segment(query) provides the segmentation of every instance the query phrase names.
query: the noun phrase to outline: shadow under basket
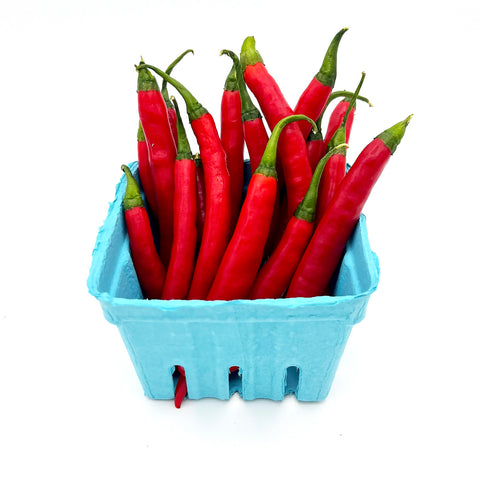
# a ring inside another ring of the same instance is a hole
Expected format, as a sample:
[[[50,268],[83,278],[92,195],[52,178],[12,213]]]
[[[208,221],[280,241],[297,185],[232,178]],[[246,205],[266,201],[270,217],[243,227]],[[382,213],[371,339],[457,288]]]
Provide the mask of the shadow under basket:
[[[221,301],[179,300],[144,300],[131,259],[122,205],[126,182],[123,177],[116,188],[115,199],[110,205],[106,219],[98,234],[87,284],[90,293],[99,300],[106,319],[118,327],[146,396],[155,399],[173,399],[178,366],[184,367],[189,399],[209,397],[228,399],[235,391],[246,400],[261,398],[280,400],[293,392],[300,401],[319,401],[325,399],[329,392],[341,357],[353,326],[365,317],[368,300],[377,287],[379,278],[378,260],[369,245],[365,219],[362,215],[348,243],[343,260],[338,270],[331,296],[303,298]],[[133,162],[130,167],[137,178],[137,163]]]

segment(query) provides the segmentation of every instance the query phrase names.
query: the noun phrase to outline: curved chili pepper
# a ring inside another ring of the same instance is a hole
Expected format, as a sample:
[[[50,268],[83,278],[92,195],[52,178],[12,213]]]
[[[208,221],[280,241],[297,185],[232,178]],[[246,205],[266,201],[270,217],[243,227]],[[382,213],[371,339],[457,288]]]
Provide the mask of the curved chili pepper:
[[[157,219],[158,215],[156,200],[155,188],[153,183],[153,179],[149,161],[148,147],[140,120],[137,135],[137,145],[138,167],[138,171],[140,180],[148,205]]]
[[[342,123],[346,112],[352,102],[351,98],[354,94],[350,92],[343,91],[334,93],[343,93],[344,99],[337,104],[330,116],[325,137],[325,143],[328,145],[335,133]],[[356,101],[354,101],[346,125],[345,123],[347,143],[350,136],[350,134],[354,117],[354,113],[356,108]],[[372,105],[368,99],[361,96],[357,96],[356,100],[360,100],[366,102],[371,107]]]
[[[274,208],[277,191],[277,175],[275,166],[277,153],[277,146],[280,135],[285,126],[300,119],[310,121],[314,125],[313,121],[302,115],[294,115],[283,119],[274,127],[260,164],[251,179],[235,230],[226,250],[206,300],[230,300],[242,298],[247,298],[261,263],[264,249],[269,233],[270,222]]]
[[[138,72],[138,104],[140,119],[149,150],[149,159],[157,201],[157,214],[160,232],[160,238],[159,253],[164,265],[168,265],[173,238],[173,220],[174,164],[176,153],[176,147],[170,127],[166,106],[156,81],[152,74],[145,68],[143,60],[137,68]]]
[[[325,168],[320,184],[317,205],[317,216],[315,224],[318,224],[339,185],[343,179],[346,173],[346,153],[344,148],[343,150],[332,156],[329,160]],[[361,79],[349,103],[348,107],[344,113],[343,119],[328,144],[327,151],[342,143],[347,143],[353,119],[350,114],[353,110],[357,98],[364,81],[365,73],[362,73]]]
[[[308,190],[304,198],[287,224],[285,231],[273,253],[259,271],[249,295],[249,299],[270,298],[281,298],[286,291],[297,266],[313,232],[319,182],[326,164],[330,157],[340,149],[346,148],[346,143],[336,147],[326,154],[318,164],[315,170]]]
[[[122,169],[126,176],[127,183],[123,201],[124,215],[126,223],[132,260],[140,286],[146,299],[159,299],[161,296],[165,278],[165,269],[157,253],[149,219],[138,185],[130,170],[126,165],[122,165]]]
[[[203,233],[203,229],[205,220],[206,208],[206,200],[205,181],[203,167],[199,154],[198,153],[194,155],[194,160],[196,167],[196,179],[197,201],[197,250],[201,243]]]
[[[231,223],[231,190],[230,177],[226,164],[226,155],[219,136],[213,117],[182,84],[152,65],[143,66],[150,69],[159,75],[176,88],[185,101],[190,123],[198,143],[205,175],[205,183],[207,196],[205,220],[201,245],[198,255],[190,289],[187,299],[205,299],[211,286],[229,239]]]
[[[240,58],[243,70],[243,75],[246,83],[256,98],[271,130],[283,118],[293,115],[293,111],[287,102],[277,83],[267,70],[259,53],[256,49],[254,37],[247,37],[243,43]],[[309,162],[305,140],[298,124],[294,123],[284,129],[278,143],[279,157],[283,171],[288,200],[288,215],[291,216],[305,195],[312,177],[312,173]]]
[[[243,189],[244,161],[244,138],[242,120],[242,111],[241,102],[237,79],[236,68],[232,67],[226,79],[221,100],[221,114],[220,137],[226,153],[227,166],[231,179],[232,224],[232,232],[236,222],[240,208]]]
[[[169,121],[172,132],[173,137],[177,146],[178,143],[177,122],[177,117],[175,108],[172,102],[168,93],[167,82],[163,79],[161,90],[162,96],[166,104]],[[183,58],[186,54],[190,53],[194,53],[192,49],[188,49],[175,59],[167,68],[165,72],[170,75],[174,68]]]
[[[286,297],[311,297],[324,294],[327,289],[331,278],[342,256],[346,244],[360,216],[364,205],[371,191],[388,161],[402,139],[411,116],[396,124],[379,135],[365,147],[351,167],[337,190],[325,213],[321,219],[303,255],[292,279]]]
[[[294,110],[295,114],[302,114],[306,115],[310,118],[317,120],[326,105],[335,83],[337,74],[337,56],[339,44],[344,34],[348,29],[344,28],[335,35],[328,48],[323,61],[322,66],[301,95]],[[307,138],[310,132],[311,128],[309,124],[305,122],[301,122],[299,126],[304,137]]]
[[[196,227],[197,216],[196,209],[196,166],[194,162],[185,130],[176,101],[172,96],[172,101],[176,112],[178,139],[178,149],[174,167],[175,179],[174,202],[174,232],[170,263],[169,263],[162,295],[162,299],[184,299],[188,292],[195,262],[197,232]]]
[[[330,102],[339,97],[345,97],[345,98],[353,96],[353,93],[345,90],[337,91],[331,93],[327,101],[327,103],[324,109],[321,113],[316,122],[318,132],[315,133],[311,131],[307,139],[307,146],[308,156],[312,170],[313,172],[318,162],[326,153],[328,142],[323,138],[321,125],[326,109],[330,103]],[[336,111],[339,107],[337,106],[332,113],[331,117],[335,116],[336,120],[335,129],[339,127],[344,116],[338,116]],[[372,106],[370,102],[366,97],[358,96],[356,100],[362,100]],[[348,139],[349,138],[351,127],[351,121],[347,126]],[[343,111],[343,106],[337,112],[344,111],[342,112],[345,113],[348,104]],[[331,136],[327,139],[330,140]]]

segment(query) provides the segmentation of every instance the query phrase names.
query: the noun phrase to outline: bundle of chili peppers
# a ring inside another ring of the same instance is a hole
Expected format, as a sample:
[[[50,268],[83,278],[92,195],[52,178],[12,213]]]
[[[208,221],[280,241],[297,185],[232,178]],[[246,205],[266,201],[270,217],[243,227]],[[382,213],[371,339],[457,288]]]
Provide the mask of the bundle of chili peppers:
[[[333,275],[372,188],[403,137],[411,116],[387,129],[368,143],[347,172],[346,154],[357,101],[370,102],[359,94],[365,74],[354,92],[333,90],[336,81],[339,44],[347,29],[343,28],[335,35],[327,49],[319,71],[306,86],[294,108],[289,105],[276,81],[267,69],[252,37],[245,38],[239,57],[231,50],[222,50],[233,62],[221,94],[221,117],[218,129],[213,117],[183,84],[171,76],[174,68],[190,50],[185,51],[163,71],[142,61],[137,65],[139,125],[137,138],[139,184],[126,166],[122,166],[127,178],[124,208],[132,258],[139,282],[146,299],[182,299],[221,300],[319,296],[329,294]],[[192,153],[187,134],[176,100],[168,94],[167,85],[172,85],[183,99],[191,128],[200,152]],[[175,405],[179,406],[186,393],[184,373],[180,368]],[[321,133],[327,105],[340,98],[330,115],[325,137]],[[244,174],[249,165],[251,178],[244,196]],[[245,145],[248,151],[249,163],[244,161]],[[156,77],[163,79],[161,89]]]

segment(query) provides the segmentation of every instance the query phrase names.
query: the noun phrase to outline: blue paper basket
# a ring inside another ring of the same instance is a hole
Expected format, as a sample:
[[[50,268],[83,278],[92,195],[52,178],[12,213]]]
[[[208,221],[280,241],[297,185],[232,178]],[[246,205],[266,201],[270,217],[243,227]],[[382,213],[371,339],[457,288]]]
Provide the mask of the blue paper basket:
[[[360,220],[348,243],[332,295],[310,298],[223,301],[173,300],[168,301],[143,299],[131,258],[122,207],[126,181],[123,177],[116,188],[115,200],[110,205],[106,219],[98,234],[87,284],[90,293],[99,300],[106,319],[118,327],[146,396],[155,399],[174,399],[175,366],[184,366],[189,400],[210,397],[227,400],[236,390],[246,400],[261,398],[282,400],[286,394],[294,393],[300,401],[319,401],[325,399],[330,390],[340,359],[353,326],[364,318],[368,301],[378,284],[379,268],[377,256],[370,249],[364,215]],[[229,374],[230,366],[239,366],[239,373]],[[130,164],[133,173],[137,176],[137,162]]]

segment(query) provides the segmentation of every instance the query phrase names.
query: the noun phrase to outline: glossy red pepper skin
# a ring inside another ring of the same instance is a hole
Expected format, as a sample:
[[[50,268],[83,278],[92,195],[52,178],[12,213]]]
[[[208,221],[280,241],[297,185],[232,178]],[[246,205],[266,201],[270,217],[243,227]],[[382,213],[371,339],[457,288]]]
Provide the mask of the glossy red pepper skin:
[[[353,164],[337,190],[325,213],[321,219],[303,255],[292,279],[286,297],[311,297],[325,294],[332,276],[343,254],[345,246],[357,222],[372,189],[403,136],[411,117],[395,125],[381,134],[366,146]]]
[[[314,171],[317,165],[319,160],[325,155],[326,151],[327,145],[323,139],[314,139],[307,141],[307,149],[309,161],[312,172]]]
[[[333,86],[328,86],[321,83],[318,79],[314,77],[300,97],[294,110],[295,113],[301,113],[315,120],[317,119],[325,107],[330,94],[333,90]],[[307,138],[311,130],[311,126],[307,122],[299,124],[299,127],[304,138]]]
[[[249,155],[252,176],[259,165],[269,137],[264,125],[262,118],[257,118],[243,122],[243,126],[245,142]]]
[[[236,73],[233,67],[227,78],[221,100],[221,120],[220,129],[221,141],[226,153],[227,166],[231,180],[232,223],[232,231],[240,210],[240,206],[243,189],[244,161],[244,137],[242,121],[242,112],[240,95],[236,78]]]
[[[174,398],[174,404],[177,409],[181,408],[181,404],[187,394],[187,386],[185,373],[185,369],[181,366],[177,366],[176,369],[179,375],[175,389]]]
[[[149,160],[148,148],[141,124],[139,124],[137,135],[137,147],[138,169],[140,181],[148,204],[155,218],[158,218],[158,214],[155,189],[151,170]]]
[[[247,37],[242,47],[241,59],[243,68],[243,73],[245,82],[256,98],[271,130],[283,118],[293,115],[293,111],[287,102],[277,83],[267,70],[260,55],[255,49],[255,42],[253,37]],[[287,126],[283,131],[278,143],[278,150],[288,195],[288,215],[291,216],[307,191],[312,175],[305,140],[298,124],[294,123]]]
[[[196,180],[196,165],[192,155],[185,130],[176,101],[172,98],[177,119],[178,149],[174,168],[175,178],[174,201],[174,232],[170,263],[168,267],[162,298],[166,300],[175,299],[185,299],[189,289],[195,263],[197,244],[197,203]]]
[[[149,218],[141,197],[139,188],[127,166],[123,165],[122,169],[125,173],[127,180],[127,184],[124,202],[124,214],[128,235],[132,260],[140,286],[146,299],[157,299],[161,298],[163,288],[165,279],[165,269],[160,259],[155,246]]]
[[[165,269],[157,254],[154,242],[148,215],[144,207],[136,207],[125,211],[125,217],[130,245],[132,260],[145,298],[150,299],[157,299],[161,298],[165,276]]]
[[[247,297],[261,263],[263,256],[263,248],[268,238],[269,228],[265,228],[265,221],[269,226],[275,203],[277,183],[276,177],[267,177],[261,174],[254,174],[250,181],[246,199],[241,211],[232,239],[227,248],[208,296],[206,300],[230,300]]]
[[[303,114],[316,121],[326,106],[327,102],[332,91],[335,83],[337,72],[337,54],[340,41],[347,29],[348,28],[344,28],[335,35],[328,48],[321,67],[319,71],[312,80],[301,95],[294,110],[294,114]],[[311,130],[311,126],[306,122],[300,122],[299,127],[305,139],[307,138]]]
[[[287,289],[295,268],[298,264],[305,249],[312,235],[314,227],[314,223],[292,216],[288,223],[279,243],[272,254],[259,271],[249,295],[249,299],[272,298],[278,298],[282,297]]]
[[[342,100],[336,105],[331,114],[329,120],[325,136],[325,140],[326,146],[330,142],[333,136],[338,129],[341,125],[350,103],[348,100]],[[355,113],[355,107],[352,107],[345,124],[346,140],[347,144],[349,140]]]
[[[203,167],[199,154],[194,157],[196,168],[196,179],[197,201],[197,219],[196,223],[197,227],[197,251],[200,246],[202,238],[203,232],[203,228],[205,220],[206,208],[206,196],[205,181]]]
[[[233,60],[233,68],[236,73],[236,84],[240,98],[241,118],[243,125],[243,134],[245,143],[249,154],[251,174],[253,175],[260,162],[267,144],[269,137],[262,119],[262,115],[258,109],[253,103],[247,90],[243,76],[243,71],[238,56],[233,52],[229,50],[222,50],[221,55],[226,54]]]
[[[204,170],[207,197],[205,219],[201,245],[198,254],[191,285],[187,299],[205,299],[211,286],[229,239],[231,228],[231,183],[226,161],[226,155],[212,115],[204,108],[182,84],[164,72],[151,65],[144,65],[143,68],[151,69],[175,87],[184,98],[191,126],[197,140]]]
[[[146,69],[139,69],[138,104],[140,119],[149,150],[149,160],[156,193],[158,218],[160,233],[160,242],[159,253],[164,265],[168,265],[173,239],[173,206],[174,184],[174,163],[176,155],[176,146],[172,135],[165,102],[153,77]],[[149,76],[145,77],[144,72],[148,72]]]
[[[277,176],[275,168],[278,142],[282,132],[290,122],[308,118],[304,116],[289,116],[278,123],[273,130],[259,166],[250,181],[247,192],[236,227],[222,260],[206,300],[229,300],[247,298],[254,281],[263,258],[264,250],[270,231],[270,224],[274,209],[277,196]]]
[[[316,225],[319,222],[346,173],[346,150],[342,148],[339,152],[331,156],[326,165],[320,182],[317,206],[317,212]],[[354,107],[365,78],[365,72],[362,72],[362,77],[352,97],[347,101],[340,102],[334,110],[330,119],[329,128],[335,130],[331,135],[331,130],[327,131],[328,137],[328,143],[327,150],[329,151],[340,143],[347,143],[349,138],[353,120]],[[340,113],[344,116],[338,118]]]
[[[175,161],[175,185],[174,208],[174,236],[170,261],[162,295],[162,299],[185,299],[189,289],[194,266],[197,242],[197,231],[196,222],[197,218],[196,205],[196,189],[195,164],[192,159],[181,159]]]
[[[308,190],[304,198],[289,221],[277,246],[264,265],[260,269],[250,292],[250,299],[269,298],[277,298],[282,297],[287,289],[291,279],[313,232],[319,183],[326,164],[334,153],[345,148],[346,144],[340,144],[321,159],[315,170]]]
[[[230,176],[227,168],[225,152],[222,145],[212,115],[208,113],[190,122],[198,143],[204,169],[205,183],[207,198],[204,224],[201,244],[197,259],[188,299],[205,299],[213,281],[230,238],[232,213],[231,206],[231,192]]]
[[[317,206],[317,215],[315,223],[318,224],[318,223],[324,214],[336,191],[346,174],[346,156],[342,153],[337,153],[339,154],[332,155],[327,163],[321,178],[320,182]]]
[[[312,175],[305,141],[298,125],[294,124],[287,126],[282,133],[278,144],[279,158],[281,159],[288,199],[288,216],[292,214],[305,194]],[[264,114],[268,124],[271,129],[282,119],[293,114],[292,110],[288,105],[276,83],[262,63],[246,66],[244,73],[244,77],[247,84],[257,99]]]

